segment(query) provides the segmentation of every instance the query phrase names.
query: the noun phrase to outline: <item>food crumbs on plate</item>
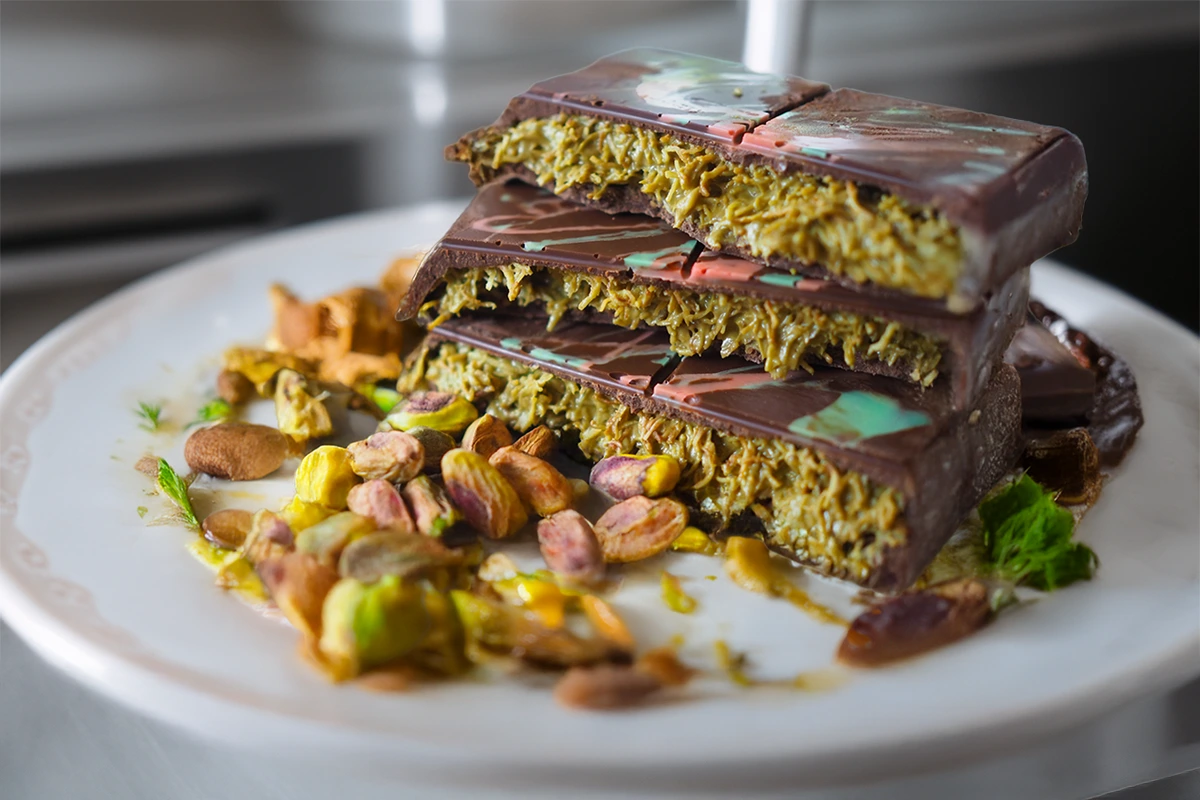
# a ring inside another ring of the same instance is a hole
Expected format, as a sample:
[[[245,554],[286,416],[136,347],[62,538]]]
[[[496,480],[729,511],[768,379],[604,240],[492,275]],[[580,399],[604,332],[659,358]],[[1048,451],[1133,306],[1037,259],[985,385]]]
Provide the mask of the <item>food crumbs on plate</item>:
[[[144,518],[149,510],[146,506],[138,506],[136,510],[139,518]]]
[[[754,685],[754,681],[747,676],[744,671],[748,659],[745,653],[731,651],[727,644],[724,640],[715,640],[714,646],[718,667],[733,683],[743,687],[749,687]]]
[[[761,540],[747,537],[731,537],[726,544],[726,572],[736,584],[747,590],[784,599],[801,609],[820,622],[845,626],[847,622],[830,609],[812,600],[807,593],[795,586],[779,572],[767,547]]]
[[[792,687],[803,691],[814,692],[828,691],[838,688],[848,682],[850,677],[847,671],[834,668],[825,668],[799,673],[791,682]]]
[[[677,576],[663,570],[660,577],[662,597],[666,605],[673,611],[683,614],[690,614],[697,608],[697,602],[683,590],[680,580]]]
[[[707,575],[706,574],[705,579],[711,581],[716,581],[718,576],[714,575]]]

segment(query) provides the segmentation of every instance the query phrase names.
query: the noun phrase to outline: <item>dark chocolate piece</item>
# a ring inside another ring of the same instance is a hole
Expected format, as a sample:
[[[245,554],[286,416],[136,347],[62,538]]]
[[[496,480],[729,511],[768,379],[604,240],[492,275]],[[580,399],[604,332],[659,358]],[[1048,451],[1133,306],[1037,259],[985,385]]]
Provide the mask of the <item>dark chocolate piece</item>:
[[[950,382],[956,408],[969,407],[990,379],[992,368],[1022,320],[1028,296],[1027,274],[1019,273],[968,315],[953,315],[939,302],[896,293],[848,288],[835,282],[798,276],[741,259],[703,250],[697,243],[652,217],[628,214],[611,215],[571,203],[544,190],[516,182],[496,182],[482,187],[465,211],[425,259],[400,310],[400,319],[412,317],[449,271],[519,263],[542,268],[610,275],[632,284],[655,285],[698,292],[742,296],[885,319],[943,342],[939,382]],[[910,364],[863,358],[857,360],[854,370],[908,380],[913,371]],[[609,321],[594,311],[585,318],[589,321]],[[761,359],[755,351],[739,353],[753,362]],[[521,314],[544,313],[544,309],[512,309]],[[498,292],[497,308],[505,309],[503,292]],[[845,366],[839,357],[833,365]]]
[[[1136,380],[1129,365],[1114,353],[1077,328],[1071,327],[1063,317],[1036,300],[1030,302],[1030,314],[1063,346],[1076,363],[1094,375],[1094,390],[1085,413],[1087,431],[1098,449],[1102,466],[1114,466],[1119,464],[1133,444],[1144,421]],[[1052,405],[1047,408],[1037,404],[1033,417],[1026,410],[1027,435],[1034,440],[1061,426],[1053,423],[1066,415]],[[1019,364],[1020,353],[1010,349],[1005,359],[1017,366],[1024,382],[1029,370]],[[1077,407],[1080,403],[1077,397],[1071,401],[1071,408]],[[1072,426],[1079,422],[1068,420],[1067,425]],[[1063,375],[1074,371],[1064,370],[1058,374]],[[1053,356],[1055,361],[1061,361],[1061,356]],[[1075,382],[1077,377],[1063,378]]]
[[[946,390],[925,390],[887,378],[820,368],[810,375],[801,371],[777,381],[756,366],[733,359],[672,357],[665,335],[658,331],[634,331],[608,326],[572,323],[547,333],[536,321],[462,316],[430,331],[429,347],[448,340],[539,368],[589,388],[642,414],[675,418],[746,438],[779,439],[812,450],[841,470],[857,472],[879,485],[895,488],[904,498],[903,518],[909,533],[906,545],[887,547],[871,574],[851,577],[876,589],[890,591],[906,587],[919,575],[970,510],[1013,465],[1020,451],[1019,388],[1015,371],[1001,364],[975,410],[954,412]],[[777,541],[769,541],[773,548],[796,557]]]
[[[796,172],[845,180],[891,193],[918,206],[934,208],[961,231],[963,266],[949,301],[954,311],[966,311],[1034,260],[1072,242],[1078,237],[1087,190],[1086,164],[1080,140],[1063,129],[947,107],[845,89],[826,91],[829,87],[800,79],[751,73],[730,62],[651,49],[637,49],[608,56],[576,72],[538,83],[512,101],[494,125],[468,135],[447,150],[448,158],[463,158],[470,141],[526,119],[573,113],[660,131],[703,146],[735,165],[767,165],[781,173]],[[646,213],[660,217],[702,242],[712,243],[707,231],[686,215],[677,220],[635,185],[611,184],[599,190],[594,186],[567,186],[559,193],[571,200],[610,212]],[[721,241],[719,250],[795,272],[831,277],[820,265],[798,263],[786,257],[754,257],[744,242]],[[524,166],[509,163],[497,173],[536,183],[536,177]],[[491,178],[472,171],[477,183]]]
[[[1082,422],[1093,405],[1096,386],[1096,375],[1079,362],[1038,319],[1030,317],[1015,335],[1005,355],[1005,360],[1016,368],[1021,379],[1023,416],[1027,424],[1068,424]]]

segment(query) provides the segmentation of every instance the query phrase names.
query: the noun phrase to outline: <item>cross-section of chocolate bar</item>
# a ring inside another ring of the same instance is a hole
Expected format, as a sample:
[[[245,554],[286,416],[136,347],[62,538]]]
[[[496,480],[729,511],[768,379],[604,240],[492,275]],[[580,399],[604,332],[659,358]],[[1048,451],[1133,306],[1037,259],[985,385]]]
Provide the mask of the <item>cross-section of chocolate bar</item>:
[[[556,194],[611,212],[653,214],[713,249],[793,272],[834,277],[854,285],[867,283],[941,301],[955,312],[966,312],[1034,260],[1076,240],[1088,186],[1086,165],[1080,140],[1063,129],[920,102],[830,87],[801,79],[752,73],[731,62],[652,49],[637,49],[609,56],[579,71],[539,83],[513,100],[495,124],[467,135],[446,150],[449,158],[469,163],[472,178],[480,185],[500,176],[514,176],[552,189]]]
[[[1012,367],[1000,365],[974,408],[955,412],[944,389],[923,389],[896,380],[824,368],[777,378],[740,359],[679,358],[660,330],[632,331],[608,325],[568,323],[548,333],[539,322],[490,316],[456,318],[434,329],[404,388],[430,387],[468,397],[520,432],[546,423],[591,461],[619,453],[659,453],[672,455],[683,465],[679,492],[692,508],[694,522],[712,532],[761,533],[771,547],[816,570],[883,591],[901,590],[915,580],[970,510],[1015,462],[1021,449],[1019,385]]]
[[[550,330],[565,320],[608,322],[628,328],[663,328],[675,354],[739,356],[761,364],[772,376],[781,378],[796,369],[827,365],[889,376],[925,386],[948,382],[955,408],[969,407],[988,382],[993,368],[1022,320],[1028,297],[1026,271],[1015,275],[970,314],[954,315],[939,302],[895,293],[851,289],[831,281],[804,277],[710,251],[655,218],[629,214],[611,215],[571,203],[548,192],[517,182],[487,184],[423,262],[400,314],[437,323],[477,309],[544,316]]]

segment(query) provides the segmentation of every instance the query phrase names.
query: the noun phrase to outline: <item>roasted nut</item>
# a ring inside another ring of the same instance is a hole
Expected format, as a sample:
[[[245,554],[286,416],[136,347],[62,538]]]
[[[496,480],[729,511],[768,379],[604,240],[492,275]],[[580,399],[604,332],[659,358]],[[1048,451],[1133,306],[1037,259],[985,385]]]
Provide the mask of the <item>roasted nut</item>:
[[[457,448],[450,451],[443,457],[442,472],[447,492],[469,525],[489,538],[498,539],[512,535],[528,523],[528,515],[518,494],[500,472],[481,456],[471,451]]]
[[[325,597],[322,611],[319,651],[334,680],[353,677],[365,669],[397,659],[417,646],[428,632],[430,621],[423,602],[423,593],[418,586],[408,584],[397,577],[389,575],[374,583],[368,585],[351,578],[344,578],[337,582]]]
[[[565,477],[547,462],[509,446],[498,449],[489,459],[489,463],[496,468],[516,491],[519,497],[540,516],[548,516],[571,507],[574,501],[574,491]]]
[[[455,447],[455,441],[450,435],[426,426],[415,426],[404,432],[417,439],[422,445],[424,449],[424,462],[421,470],[427,472],[440,472],[440,463],[444,454]]]
[[[286,369],[278,372],[274,397],[276,417],[279,431],[300,442],[329,435],[334,429],[330,414],[324,403],[309,390],[308,382],[302,374]]]
[[[279,516],[283,518],[294,532],[299,532],[331,516],[337,512],[318,503],[307,502],[297,497],[293,497],[279,512]]]
[[[517,439],[513,444],[516,449],[538,458],[546,458],[553,453],[557,446],[557,437],[553,430],[543,424],[532,429]]]
[[[263,510],[254,514],[250,528],[241,547],[242,554],[251,564],[256,565],[268,559],[281,556],[294,549],[294,533],[282,518],[268,511]]]
[[[424,448],[420,441],[406,433],[392,430],[375,433],[364,440],[348,445],[352,471],[367,480],[380,479],[393,482],[405,482],[415,477],[422,469],[425,457]]]
[[[512,436],[506,425],[500,420],[489,414],[484,414],[469,425],[464,433],[460,446],[477,453],[485,458],[490,458],[496,451],[513,443]]]
[[[645,559],[664,551],[688,524],[688,510],[679,502],[670,498],[650,499],[639,495],[623,501],[609,508],[595,524],[594,529],[606,563],[623,563]]]
[[[564,707],[597,710],[610,710],[638,705],[663,688],[663,684],[653,674],[627,666],[601,665],[589,668],[573,667],[557,683],[553,692],[554,699]]]
[[[335,568],[344,548],[355,539],[375,530],[374,521],[350,512],[340,512],[297,533],[295,537],[295,549],[310,554],[331,568]]]
[[[219,373],[216,380],[216,389],[218,396],[232,406],[239,405],[255,396],[256,392],[254,385],[248,378],[241,373],[226,369]]]
[[[455,436],[461,433],[478,417],[478,413],[473,405],[466,400],[453,394],[438,392],[416,392],[404,401],[385,418],[384,423],[392,429],[405,431],[416,426],[425,426]]]
[[[262,397],[270,397],[274,390],[275,379],[280,370],[288,369],[304,375],[315,375],[317,367],[312,361],[287,353],[257,348],[234,347],[226,350],[223,356],[223,366],[225,370],[241,374],[251,382]]]
[[[281,466],[289,451],[289,440],[277,430],[267,426],[242,423],[222,423],[217,425],[197,429],[189,437],[185,445],[185,459],[192,470],[234,481],[256,480],[272,473]]]
[[[624,500],[634,496],[658,497],[669,493],[677,484],[681,475],[679,463],[673,457],[662,455],[619,455],[601,459],[593,468],[588,480],[592,486],[618,500]]]
[[[590,522],[578,512],[572,509],[565,509],[538,522],[537,532],[540,549],[548,568],[561,575],[586,583],[594,583],[603,578],[605,569],[604,558]]]
[[[291,552],[261,561],[257,567],[258,574],[271,597],[290,623],[307,637],[314,638],[320,635],[322,610],[325,597],[338,580],[338,573],[329,566],[322,564],[312,555],[299,552]]]
[[[456,565],[462,562],[461,555],[442,546],[437,540],[411,533],[386,531],[364,535],[356,539],[345,547],[339,559],[338,570],[341,576],[354,578],[364,583],[372,583],[387,575],[393,575],[403,578],[415,577],[435,569]]]
[[[452,526],[463,518],[443,490],[428,477],[423,475],[415,478],[404,486],[402,494],[408,505],[414,520],[416,531],[422,535],[439,538]]]
[[[244,542],[250,530],[254,516],[252,512],[240,509],[225,509],[213,513],[204,518],[201,526],[204,538],[220,547],[228,549],[239,549]]]
[[[693,526],[688,526],[672,543],[670,547],[672,551],[695,553],[706,555],[715,555],[723,552],[720,544],[712,539],[702,530]]]
[[[379,529],[390,529],[400,532],[411,534],[415,532],[414,524],[404,501],[395,487],[388,480],[374,479],[353,487],[348,494],[347,503],[349,511],[372,520]]]
[[[853,666],[864,667],[879,666],[923,653],[961,639],[984,625],[991,616],[988,587],[982,582],[972,579],[961,579],[934,585],[924,590],[906,593],[887,599],[863,612],[851,624],[837,652],[838,661]]]
[[[763,594],[771,594],[776,578],[770,559],[770,554],[764,542],[760,539],[741,536],[729,537],[725,544],[725,571],[733,582],[747,590]]]
[[[330,445],[326,445],[313,450],[301,461],[295,476],[296,496],[306,502],[318,503],[332,509],[338,510],[347,508],[347,499],[350,489],[361,481],[352,468],[350,454],[346,449]]]

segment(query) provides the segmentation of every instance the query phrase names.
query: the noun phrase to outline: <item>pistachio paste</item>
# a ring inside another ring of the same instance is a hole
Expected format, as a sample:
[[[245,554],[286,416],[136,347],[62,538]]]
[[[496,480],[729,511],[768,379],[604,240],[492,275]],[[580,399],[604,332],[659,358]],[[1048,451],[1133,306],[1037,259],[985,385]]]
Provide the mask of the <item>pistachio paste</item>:
[[[550,331],[572,310],[587,310],[610,314],[614,324],[631,329],[643,325],[665,328],[673,351],[687,357],[718,349],[723,358],[748,350],[757,351],[767,372],[778,379],[799,368],[811,371],[810,362],[832,363],[837,355],[852,369],[860,359],[907,367],[910,381],[929,387],[937,377],[942,349],[937,339],[881,318],[799,304],[645,284],[636,284],[610,276],[513,264],[447,272],[442,296],[423,305],[422,314],[434,317],[434,326],[465,311],[495,307],[503,298],[522,307],[534,305],[545,307]]]
[[[405,378],[401,391],[426,385],[487,404],[487,412],[521,431],[545,424],[576,443],[583,455],[593,462],[619,454],[670,455],[682,466],[678,489],[691,497],[701,511],[726,525],[743,512],[753,513],[762,523],[769,541],[828,574],[863,581],[879,561],[885,548],[903,545],[909,535],[902,518],[903,498],[894,488],[878,485],[860,473],[840,470],[815,451],[780,440],[741,437],[678,419],[641,415],[585,386],[573,383],[542,370],[456,343],[443,343],[435,351],[424,353]]]
[[[534,173],[539,183],[561,193],[576,186],[586,188],[593,199],[599,199],[611,185],[634,185],[671,216],[676,227],[685,222],[713,250],[741,245],[751,257],[819,264],[833,274],[926,297],[945,298],[952,292],[963,265],[963,244],[958,229],[936,209],[912,204],[894,195],[851,182],[793,172],[782,173],[770,166],[734,163],[708,147],[664,133],[580,115],[559,114],[550,117],[525,119],[506,128],[494,128],[458,147],[456,158],[470,163],[473,175],[480,182],[492,179],[504,166],[521,165]]]

